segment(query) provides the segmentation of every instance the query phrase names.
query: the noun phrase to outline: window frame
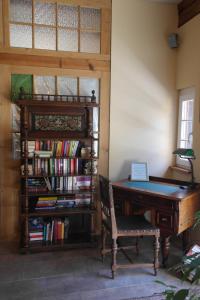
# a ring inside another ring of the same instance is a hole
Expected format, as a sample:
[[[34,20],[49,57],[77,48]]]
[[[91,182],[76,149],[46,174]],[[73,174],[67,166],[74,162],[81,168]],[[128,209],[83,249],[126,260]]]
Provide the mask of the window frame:
[[[194,120],[194,114],[195,98],[196,94],[195,87],[188,87],[190,88],[186,88],[179,90],[179,106],[178,113],[177,140],[177,148],[181,148],[181,125],[183,118],[182,120],[183,102],[186,101],[191,101],[192,99],[193,106],[192,111],[193,109],[192,116],[192,120],[191,118],[192,124],[192,131],[188,136],[188,141],[190,137],[190,134],[192,138],[191,147],[192,149],[193,147],[193,140]],[[187,159],[180,158],[177,154],[176,159],[176,165],[183,168],[190,169],[190,165]]]
[[[103,20],[102,15],[102,8],[94,6],[87,6],[83,4],[77,4],[65,3],[61,1],[57,0],[32,0],[32,22],[25,22],[11,21],[10,8],[10,0],[8,2],[9,9],[8,7],[8,47],[12,49],[29,49],[29,51],[33,50],[40,51],[49,51],[69,53],[87,53],[100,55],[102,52],[102,24]],[[32,39],[32,47],[25,47],[11,46],[11,31],[10,29],[11,25],[16,25],[27,26],[31,27]],[[35,22],[35,11],[34,7],[36,2],[50,4],[55,4],[55,25],[47,24],[40,24]],[[76,27],[63,26],[59,25],[58,18],[58,7],[63,5],[71,7],[76,7],[78,10],[78,26]],[[55,30],[55,49],[41,48],[35,48],[35,42],[36,28],[46,28],[50,30]],[[100,15],[99,18],[100,22],[99,29],[81,28],[81,9],[94,9],[99,10]],[[60,30],[67,30],[77,32],[77,51],[59,49],[59,34]],[[98,38],[99,46],[99,52],[93,52],[81,51],[81,39],[82,33],[89,34],[99,34],[99,40]]]

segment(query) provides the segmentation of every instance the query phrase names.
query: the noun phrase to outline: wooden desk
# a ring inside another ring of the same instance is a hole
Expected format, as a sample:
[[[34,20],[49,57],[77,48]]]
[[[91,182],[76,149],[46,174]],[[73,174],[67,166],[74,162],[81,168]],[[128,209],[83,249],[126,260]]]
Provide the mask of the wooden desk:
[[[188,188],[187,183],[180,181],[155,177],[150,177],[150,182],[129,182],[127,179],[112,183],[115,204],[122,207],[122,213],[126,215],[131,215],[134,211],[134,207],[143,209],[146,211],[151,210],[153,216],[152,221],[154,224],[160,228],[161,238],[163,265],[165,266],[168,258],[170,246],[170,237],[175,234],[179,234],[183,232],[194,224],[194,216],[196,211],[200,209],[200,185],[197,185],[195,189],[192,190]]]

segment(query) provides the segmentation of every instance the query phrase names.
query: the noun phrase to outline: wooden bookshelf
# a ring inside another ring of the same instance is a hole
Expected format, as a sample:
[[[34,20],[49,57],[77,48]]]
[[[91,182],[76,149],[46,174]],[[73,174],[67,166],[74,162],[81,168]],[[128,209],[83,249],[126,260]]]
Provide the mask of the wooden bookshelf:
[[[94,123],[93,116],[94,108],[99,109],[99,104],[96,102],[95,91],[92,91],[92,96],[44,95],[29,95],[20,90],[19,99],[17,102],[21,110],[21,191],[20,195],[21,211],[21,249],[23,252],[34,251],[41,251],[91,246],[96,244],[94,229],[94,220],[96,213],[96,199],[97,195],[96,191],[98,154],[98,146],[99,132],[94,131]]]

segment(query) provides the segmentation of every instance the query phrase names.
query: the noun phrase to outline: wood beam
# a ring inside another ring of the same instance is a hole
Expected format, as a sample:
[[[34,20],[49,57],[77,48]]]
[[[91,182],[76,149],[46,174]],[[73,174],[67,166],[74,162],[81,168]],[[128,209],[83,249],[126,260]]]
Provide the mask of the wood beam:
[[[178,5],[179,23],[179,27],[183,25],[193,18],[195,16],[200,13],[200,0],[184,0]]]
[[[84,70],[95,71],[102,71],[109,72],[110,70],[110,61],[104,60],[87,59],[56,57],[43,56],[29,55],[18,54],[6,53],[0,53],[0,64],[14,65],[18,66],[22,66],[45,67],[49,68],[72,69]]]

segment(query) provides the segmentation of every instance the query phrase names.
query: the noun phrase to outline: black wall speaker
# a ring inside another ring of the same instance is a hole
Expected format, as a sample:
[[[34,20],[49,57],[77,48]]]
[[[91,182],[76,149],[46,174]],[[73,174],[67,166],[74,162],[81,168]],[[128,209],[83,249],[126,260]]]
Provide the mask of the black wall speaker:
[[[179,45],[178,34],[174,33],[171,33],[168,37],[168,44],[170,48],[178,48]]]

